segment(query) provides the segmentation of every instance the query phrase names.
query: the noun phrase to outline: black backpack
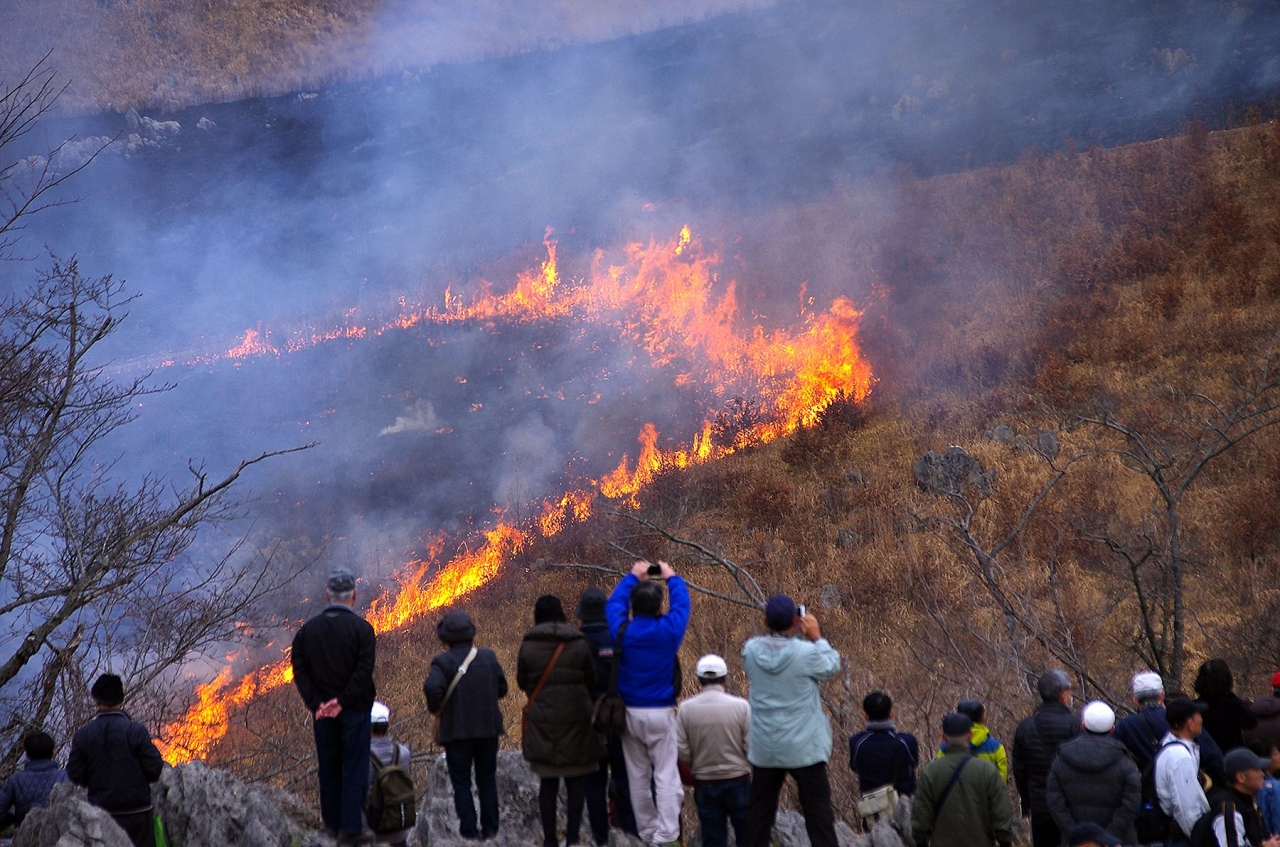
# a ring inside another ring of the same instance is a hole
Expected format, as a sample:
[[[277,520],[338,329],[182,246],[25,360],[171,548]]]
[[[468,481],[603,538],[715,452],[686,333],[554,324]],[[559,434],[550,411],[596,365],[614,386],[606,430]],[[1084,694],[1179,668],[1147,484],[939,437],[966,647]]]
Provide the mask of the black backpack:
[[[1163,843],[1171,832],[1174,825],[1172,818],[1163,811],[1155,787],[1155,769],[1159,757],[1169,745],[1157,749],[1151,760],[1141,773],[1141,800],[1135,823],[1138,841],[1142,844]]]
[[[1193,828],[1189,842],[1192,847],[1219,847],[1213,828],[1213,822],[1218,815],[1223,816],[1228,845],[1237,845],[1243,842],[1235,826],[1236,809],[1233,801],[1226,791],[1216,793],[1211,803],[1211,808],[1198,819]]]
[[[391,761],[384,763],[374,754],[370,752],[370,760],[374,770],[370,798],[366,808],[366,816],[371,829],[377,834],[388,834],[411,828],[416,823],[416,799],[413,781],[407,771],[400,765],[400,745],[395,745]]]

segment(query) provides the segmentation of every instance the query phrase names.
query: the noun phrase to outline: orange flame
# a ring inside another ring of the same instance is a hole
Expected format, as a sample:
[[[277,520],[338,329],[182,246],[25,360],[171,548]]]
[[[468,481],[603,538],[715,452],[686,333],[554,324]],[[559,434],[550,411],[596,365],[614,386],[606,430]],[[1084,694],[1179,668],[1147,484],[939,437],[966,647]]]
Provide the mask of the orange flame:
[[[695,363],[677,378],[684,384],[704,384],[717,396],[757,396],[767,409],[762,421],[736,434],[733,444],[714,444],[712,422],[707,420],[689,444],[661,449],[656,425],[646,422],[639,433],[640,451],[634,467],[625,455],[617,467],[591,484],[543,504],[539,516],[525,528],[500,520],[471,548],[446,561],[443,539],[433,542],[426,558],[407,563],[395,578],[395,585],[372,602],[367,618],[378,633],[394,630],[463,598],[492,579],[505,562],[539,537],[553,537],[571,523],[586,521],[598,496],[634,505],[636,493],[666,467],[683,468],[717,459],[753,443],[765,443],[812,423],[831,402],[842,395],[860,401],[869,393],[874,379],[855,342],[861,314],[847,299],[837,299],[825,314],[805,313],[800,329],[767,331],[758,325],[745,334],[738,333],[736,289],[729,281],[717,297],[716,255],[703,253],[687,226],[670,242],[626,245],[621,264],[610,264],[602,251],[596,253],[590,280],[565,283],[558,272],[556,243],[546,234],[547,257],[538,270],[522,273],[507,294],[482,293],[469,305],[447,290],[442,307],[412,307],[402,298],[398,315],[376,327],[361,325],[351,311],[341,327],[292,334],[281,346],[268,343],[270,333],[249,329],[240,344],[225,353],[197,361],[288,353],[327,341],[359,338],[422,324],[488,320],[533,321],[569,315],[582,320],[609,320],[644,349],[658,367],[679,361]],[[195,692],[196,702],[184,717],[163,728],[161,751],[172,764],[203,757],[225,734],[230,710],[261,694],[293,682],[288,656],[232,682],[230,666]]]

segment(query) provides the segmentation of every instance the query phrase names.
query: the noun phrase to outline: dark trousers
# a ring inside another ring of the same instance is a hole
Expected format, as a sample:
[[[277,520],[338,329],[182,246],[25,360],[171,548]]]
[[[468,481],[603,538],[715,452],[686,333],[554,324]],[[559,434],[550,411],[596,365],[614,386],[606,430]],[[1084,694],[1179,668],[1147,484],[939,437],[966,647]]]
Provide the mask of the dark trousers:
[[[566,811],[566,843],[574,846],[579,843],[584,798],[587,782],[594,774],[564,778],[567,796]],[[544,835],[543,842],[544,847],[557,847],[557,802],[560,778],[556,777],[543,777],[540,782],[539,801],[539,812]]]
[[[152,811],[122,815],[112,815],[113,819],[126,833],[135,847],[154,847],[154,820]]]
[[[1031,833],[1032,847],[1059,847],[1063,842],[1062,833],[1050,813],[1046,810],[1041,812],[1033,811],[1031,815]]]
[[[697,809],[703,847],[727,847],[727,821],[733,824],[736,847],[747,847],[748,812],[751,789],[751,782],[733,782],[735,783],[697,784],[694,789],[694,798]]]
[[[364,823],[363,802],[368,790],[369,773],[370,719],[369,709],[343,710],[337,717],[313,721],[313,727],[317,752],[321,815],[324,825],[330,830],[347,835],[360,835]]]
[[[607,845],[609,828],[608,803],[608,790],[609,770],[607,761],[602,761],[598,770],[589,774],[584,777],[584,787],[586,810],[593,838],[597,845]]]
[[[446,762],[453,789],[455,810],[459,820],[459,834],[465,838],[490,838],[499,831],[499,813],[496,774],[499,738],[488,738],[455,740],[445,743]],[[471,790],[473,764],[480,809],[479,828]]]
[[[638,837],[638,828],[631,802],[625,757],[622,746],[621,736],[611,733],[607,740],[609,776],[608,787],[609,797],[613,803],[614,818],[617,827],[627,834]]]
[[[795,780],[807,831],[812,847],[838,847],[826,762],[795,769],[753,767],[747,820],[748,846],[753,847],[769,847],[775,821],[780,791],[788,774]]]

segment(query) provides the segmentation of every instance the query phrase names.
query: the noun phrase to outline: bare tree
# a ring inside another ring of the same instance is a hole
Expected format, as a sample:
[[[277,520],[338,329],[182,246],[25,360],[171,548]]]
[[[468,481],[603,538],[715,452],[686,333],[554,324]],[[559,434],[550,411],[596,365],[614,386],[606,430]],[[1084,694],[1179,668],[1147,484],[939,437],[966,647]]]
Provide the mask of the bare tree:
[[[1154,500],[1139,526],[1126,526],[1113,516],[1083,534],[1121,564],[1139,609],[1137,653],[1174,685],[1180,688],[1184,673],[1187,620],[1187,576],[1197,559],[1187,550],[1185,505],[1188,493],[1214,462],[1245,440],[1280,423],[1280,368],[1276,367],[1277,338],[1271,338],[1251,365],[1234,374],[1223,374],[1215,385],[1207,379],[1192,387],[1170,387],[1122,408],[1116,402],[1101,402],[1076,418],[1076,426],[1085,427],[1094,438],[1093,453],[1116,456],[1123,467],[1138,475],[1148,485]]]
[[[185,487],[151,475],[130,484],[114,478],[115,462],[104,450],[103,439],[133,419],[138,400],[168,386],[151,387],[145,375],[120,381],[109,378],[93,359],[96,348],[116,329],[130,300],[116,280],[82,277],[76,262],[55,260],[30,291],[0,308],[0,579],[0,701],[11,736],[26,725],[63,720],[73,723],[88,671],[110,667],[126,677],[132,691],[160,681],[194,653],[234,638],[239,622],[253,617],[257,602],[289,577],[270,568],[270,557],[233,542],[223,552],[189,555],[198,536],[243,514],[230,490],[245,471],[269,458],[303,448],[266,453],[241,462],[227,474],[215,475],[193,463]]]

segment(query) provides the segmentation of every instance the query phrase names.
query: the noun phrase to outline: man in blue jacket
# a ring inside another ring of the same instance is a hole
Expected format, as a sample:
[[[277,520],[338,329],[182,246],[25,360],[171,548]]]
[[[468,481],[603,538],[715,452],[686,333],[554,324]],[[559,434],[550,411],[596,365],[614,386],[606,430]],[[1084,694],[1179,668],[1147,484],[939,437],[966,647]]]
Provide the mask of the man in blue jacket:
[[[678,652],[689,621],[690,607],[688,588],[668,563],[637,561],[615,589],[606,604],[606,616],[618,650],[618,691],[627,707],[627,732],[622,738],[632,804],[641,839],[650,844],[674,844],[678,842],[683,791],[678,769],[675,672]],[[670,597],[670,610],[662,615],[663,589],[654,576],[665,580]]]
[[[770,597],[765,607],[766,634],[748,639],[742,652],[750,689],[751,722],[747,757],[754,768],[748,814],[749,846],[762,847],[770,846],[779,795],[788,774],[795,780],[812,847],[838,847],[827,766],[832,750],[832,730],[820,698],[819,683],[837,673],[841,662],[838,652],[822,637],[817,619],[812,615],[801,615],[793,599],[781,594]]]

